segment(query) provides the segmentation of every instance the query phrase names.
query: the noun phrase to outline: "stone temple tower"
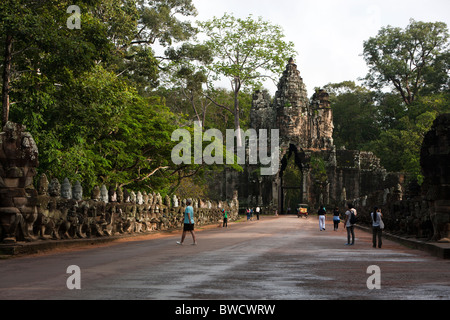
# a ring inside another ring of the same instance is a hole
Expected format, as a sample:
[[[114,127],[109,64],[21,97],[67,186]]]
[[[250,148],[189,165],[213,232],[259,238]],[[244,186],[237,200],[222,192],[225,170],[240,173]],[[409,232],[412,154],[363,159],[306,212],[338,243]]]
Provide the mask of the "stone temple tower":
[[[251,125],[253,129],[280,129],[281,147],[287,147],[292,144],[298,149],[330,149],[333,145],[333,117],[328,94],[324,91],[320,91],[315,93],[311,101],[307,96],[306,87],[293,59],[290,59],[282,76],[279,82],[277,92],[272,103],[264,92],[255,92],[251,115]]]

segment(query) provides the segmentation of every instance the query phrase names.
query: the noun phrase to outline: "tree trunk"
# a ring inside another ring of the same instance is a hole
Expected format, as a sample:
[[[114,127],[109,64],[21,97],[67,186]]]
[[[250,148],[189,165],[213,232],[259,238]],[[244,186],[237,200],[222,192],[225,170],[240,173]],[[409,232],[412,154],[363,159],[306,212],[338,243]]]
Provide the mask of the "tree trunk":
[[[5,43],[4,64],[3,76],[2,93],[2,105],[3,109],[2,116],[2,128],[8,122],[9,118],[9,111],[10,103],[9,99],[10,85],[11,70],[12,56],[12,36],[8,35],[7,34]]]

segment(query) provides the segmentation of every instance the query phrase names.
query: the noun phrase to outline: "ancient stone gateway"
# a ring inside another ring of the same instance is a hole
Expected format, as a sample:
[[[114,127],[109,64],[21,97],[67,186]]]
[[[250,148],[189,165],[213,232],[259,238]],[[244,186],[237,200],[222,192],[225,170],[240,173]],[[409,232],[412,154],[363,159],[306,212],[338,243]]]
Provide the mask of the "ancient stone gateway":
[[[222,196],[226,196],[235,190],[239,191],[239,200],[242,206],[260,206],[271,212],[276,210],[280,213],[285,212],[284,191],[288,189],[296,189],[301,190],[297,203],[306,203],[313,207],[320,205],[343,205],[347,199],[359,199],[363,202],[367,195],[377,190],[386,190],[398,185],[402,177],[397,174],[390,174],[380,165],[380,161],[373,153],[354,150],[337,150],[333,141],[333,115],[328,93],[323,90],[317,91],[310,100],[307,96],[306,87],[293,59],[290,59],[279,82],[275,98],[271,101],[266,93],[259,91],[254,94],[251,113],[251,128],[257,130],[264,129],[269,130],[278,129],[280,137],[280,168],[275,176],[261,176],[256,166],[246,165],[243,174],[226,172],[223,180],[226,184],[221,186]],[[292,161],[292,157],[301,172],[300,179],[294,186],[285,184],[284,180],[288,161]]]

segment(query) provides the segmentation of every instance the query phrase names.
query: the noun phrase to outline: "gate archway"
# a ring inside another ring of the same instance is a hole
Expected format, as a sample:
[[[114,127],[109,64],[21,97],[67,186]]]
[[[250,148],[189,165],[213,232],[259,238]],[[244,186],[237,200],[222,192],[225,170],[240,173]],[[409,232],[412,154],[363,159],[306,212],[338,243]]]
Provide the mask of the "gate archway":
[[[305,155],[303,151],[299,151],[295,145],[291,144],[283,156],[281,163],[281,168],[279,174],[279,195],[278,212],[281,214],[295,214],[297,206],[307,200],[305,197],[306,190],[305,183],[304,167],[305,159]]]

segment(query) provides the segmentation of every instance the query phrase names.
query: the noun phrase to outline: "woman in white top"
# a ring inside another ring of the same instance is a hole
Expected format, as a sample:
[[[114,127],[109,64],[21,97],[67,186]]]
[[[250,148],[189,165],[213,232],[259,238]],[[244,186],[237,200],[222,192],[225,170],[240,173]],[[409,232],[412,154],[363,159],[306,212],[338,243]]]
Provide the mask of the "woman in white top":
[[[376,248],[377,246],[377,237],[378,239],[378,248],[382,248],[382,231],[383,231],[381,227],[382,216],[381,209],[375,207],[372,213],[371,212],[371,216],[373,223],[372,222],[373,236],[373,247]]]
[[[355,216],[357,215],[357,212],[352,203],[348,203],[348,210],[345,214],[346,216],[344,224],[344,228],[348,229],[347,230],[347,244],[345,245],[354,245],[355,241],[354,224],[353,222],[352,224],[352,215]]]

